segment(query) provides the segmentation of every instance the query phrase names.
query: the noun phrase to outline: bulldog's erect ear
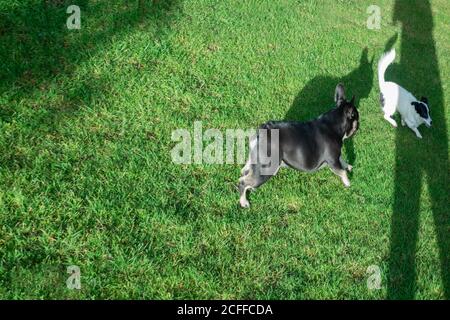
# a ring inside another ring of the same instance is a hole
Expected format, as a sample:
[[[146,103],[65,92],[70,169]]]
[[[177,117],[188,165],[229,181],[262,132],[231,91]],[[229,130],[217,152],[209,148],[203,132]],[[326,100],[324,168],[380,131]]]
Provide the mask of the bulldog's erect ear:
[[[335,101],[337,106],[341,106],[339,105],[343,102],[341,101],[345,101],[345,90],[343,85],[342,84],[338,84],[336,87],[335,94]]]
[[[352,106],[355,106],[355,96],[353,95],[351,100],[350,103]]]

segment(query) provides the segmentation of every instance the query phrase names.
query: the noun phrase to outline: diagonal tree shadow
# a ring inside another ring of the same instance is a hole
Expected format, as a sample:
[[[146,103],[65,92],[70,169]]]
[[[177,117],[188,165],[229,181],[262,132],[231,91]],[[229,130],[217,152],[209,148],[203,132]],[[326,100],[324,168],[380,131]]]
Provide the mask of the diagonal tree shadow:
[[[423,176],[428,185],[440,257],[440,267],[444,298],[450,299],[450,219],[448,187],[449,183],[448,143],[443,92],[435,43],[433,36],[433,19],[430,0],[396,0],[394,11],[394,22],[402,25],[400,63],[392,67],[388,76],[417,96],[428,96],[433,124],[432,129],[426,129],[423,125],[420,129],[424,139],[419,141],[409,129],[401,127],[396,129],[396,151],[394,200],[391,227],[390,251],[388,277],[388,299],[413,299],[416,291],[416,257],[419,223],[420,198]],[[387,46],[392,46],[392,41]]]
[[[373,58],[369,62],[368,55],[368,48],[362,50],[359,67],[342,77],[322,76],[318,76],[309,81],[299,93],[294,100],[290,108],[285,116],[285,120],[304,121],[312,119],[329,110],[333,103],[335,87],[339,83],[343,83],[346,89],[347,98],[351,97],[352,93],[356,95],[356,102],[358,108],[360,100],[368,97],[373,85]],[[354,164],[356,160],[356,156],[352,139],[345,140],[345,148],[347,159],[350,164]]]
[[[100,1],[78,0],[77,4],[81,11],[81,30],[67,30],[66,21],[69,15],[66,11],[67,7],[73,3],[68,0],[27,0],[18,5],[13,2],[9,4],[1,4],[0,9],[0,92],[15,86],[23,92],[35,89],[44,81],[52,78],[61,73],[71,73],[81,61],[90,57],[120,35],[131,31],[144,21],[150,21],[153,25],[157,37],[176,15],[172,13],[181,9],[180,0],[142,0],[129,2],[117,1]]]
[[[161,40],[170,32],[172,24],[180,15],[182,8],[182,0],[142,0],[126,1],[120,0],[102,1],[76,0],[81,12],[81,30],[67,30],[66,21],[70,15],[65,11],[73,2],[69,0],[26,0],[20,2],[4,2],[0,4],[0,124],[18,122],[20,127],[34,127],[31,133],[35,138],[47,130],[52,131],[62,121],[73,116],[84,106],[89,106],[92,101],[108,92],[108,85],[102,76],[91,74],[76,75],[76,71],[81,64],[97,54],[108,50],[114,42],[133,32],[139,28],[143,28],[150,33],[152,40]],[[14,151],[14,147],[17,143],[17,135],[7,135],[0,142],[0,164],[5,167],[15,167],[23,162]],[[147,64],[144,72],[149,72],[155,64],[151,55],[147,60],[142,62]],[[25,101],[18,110],[18,101]],[[34,115],[31,117],[23,117],[24,113]],[[108,64],[120,63],[112,60]],[[124,61],[128,55],[123,52]],[[48,98],[58,95],[58,99]],[[34,97],[43,98],[43,102]],[[56,93],[47,95],[51,91]]]
[[[105,84],[109,80],[103,74],[97,77],[91,74],[81,75],[77,72],[79,65],[90,60],[92,56],[108,51],[114,42],[122,39],[139,28],[149,33],[151,41],[163,40],[170,31],[172,26],[182,9],[182,0],[103,0],[99,1],[79,0],[25,0],[21,1],[0,1],[0,173],[3,189],[21,188],[22,181],[17,181],[14,173],[27,166],[34,166],[35,154],[43,149],[52,149],[45,143],[49,138],[47,132],[58,131],[58,124],[64,124],[83,114],[74,111],[88,105],[99,97],[110,95]],[[17,246],[16,239],[5,243],[0,251],[0,285],[9,289],[14,287],[16,272],[36,271],[43,270],[47,274],[48,256],[45,249],[39,244],[29,251],[26,247],[20,248],[22,254],[17,260],[4,253],[13,252]],[[67,30],[66,19],[70,16],[66,12],[67,7],[75,2],[81,8],[81,30]],[[40,179],[39,185],[52,186],[59,179],[45,173]],[[147,66],[143,71],[152,72],[154,55],[146,59]],[[16,151],[24,145],[29,150],[34,151],[28,157]],[[50,90],[57,91],[57,95],[63,95],[63,106],[59,106],[60,99],[54,99]],[[128,52],[124,50],[117,56],[126,60]],[[6,124],[12,123],[13,130],[8,131]],[[81,156],[84,160],[83,148],[77,148]],[[15,213],[13,219],[5,222],[14,226]],[[53,83],[52,89],[48,89],[47,83]],[[53,196],[53,192],[46,192],[48,197]],[[17,230],[18,240],[22,231]],[[37,171],[29,170],[31,176]],[[5,170],[13,173],[4,175]],[[59,143],[55,143],[56,150]]]

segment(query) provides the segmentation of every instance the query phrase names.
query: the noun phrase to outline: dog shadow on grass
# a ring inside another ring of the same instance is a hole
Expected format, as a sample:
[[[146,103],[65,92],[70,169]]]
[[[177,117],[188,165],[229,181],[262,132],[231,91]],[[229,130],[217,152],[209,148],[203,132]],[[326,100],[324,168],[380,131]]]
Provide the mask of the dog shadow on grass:
[[[436,267],[436,272],[440,269],[444,298],[450,299],[450,241],[449,178],[448,141],[442,84],[433,33],[433,18],[430,0],[396,0],[394,10],[394,23],[401,23],[401,53],[399,57],[400,62],[388,69],[387,80],[395,81],[417,96],[427,96],[430,102],[430,113],[433,120],[433,127],[429,129],[424,126],[419,128],[423,136],[422,140],[417,139],[410,129],[403,127],[396,128],[395,190],[391,226],[390,253],[388,265],[388,299],[413,299],[417,290],[416,257],[418,234],[419,229],[420,199],[423,182],[428,185],[428,192],[430,196],[436,236],[439,249],[440,267]],[[393,45],[391,41],[386,46],[386,50]]]
[[[345,87],[347,99],[350,99],[352,95],[356,96],[356,105],[358,108],[360,100],[368,97],[372,88],[374,75],[373,68],[373,58],[369,61],[367,48],[362,50],[359,67],[348,74],[342,77],[322,76],[318,76],[309,81],[299,93],[294,100],[290,108],[285,116],[285,120],[302,121],[306,121],[317,117],[321,114],[331,109],[334,105],[334,96],[336,85],[341,82]],[[354,148],[353,139],[347,139],[344,144],[347,162],[354,165],[356,160],[356,156]]]

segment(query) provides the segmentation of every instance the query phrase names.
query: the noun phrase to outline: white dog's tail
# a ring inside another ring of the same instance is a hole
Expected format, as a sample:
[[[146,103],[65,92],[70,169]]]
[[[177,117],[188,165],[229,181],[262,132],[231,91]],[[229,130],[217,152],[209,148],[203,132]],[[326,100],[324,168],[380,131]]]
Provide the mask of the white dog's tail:
[[[378,73],[380,89],[384,88],[385,83],[385,79],[384,78],[385,72],[388,67],[395,59],[396,55],[395,48],[390,51],[384,54],[380,59],[378,63]]]

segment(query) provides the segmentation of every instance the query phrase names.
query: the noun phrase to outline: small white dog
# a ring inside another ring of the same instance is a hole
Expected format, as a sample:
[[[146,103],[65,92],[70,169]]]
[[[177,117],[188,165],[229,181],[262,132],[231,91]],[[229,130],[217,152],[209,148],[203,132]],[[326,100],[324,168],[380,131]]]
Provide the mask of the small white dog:
[[[378,72],[380,91],[381,91],[380,98],[381,106],[384,113],[384,118],[396,128],[397,124],[395,120],[390,117],[397,111],[401,114],[401,122],[404,127],[405,123],[415,133],[418,138],[423,138],[417,128],[424,123],[427,127],[431,127],[432,123],[427,98],[423,97],[419,101],[409,92],[402,87],[392,82],[386,82],[384,78],[385,72],[388,67],[395,59],[396,54],[394,49],[393,49],[382,56],[378,64]]]

